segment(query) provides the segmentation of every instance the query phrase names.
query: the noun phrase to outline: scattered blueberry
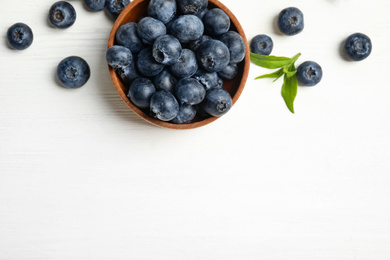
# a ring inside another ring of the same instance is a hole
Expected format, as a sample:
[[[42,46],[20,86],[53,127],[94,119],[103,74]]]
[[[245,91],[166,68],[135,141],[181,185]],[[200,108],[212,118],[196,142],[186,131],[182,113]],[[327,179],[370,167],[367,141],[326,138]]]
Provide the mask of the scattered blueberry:
[[[180,80],[177,83],[175,88],[176,96],[181,104],[197,105],[198,104],[202,102],[206,94],[206,91],[202,84],[198,83],[200,82],[193,78],[184,78]]]
[[[230,31],[226,33],[225,33],[220,37],[220,41],[221,41],[228,47],[230,54],[230,64],[237,63],[241,62],[245,57],[246,51],[246,46],[244,40],[241,35],[234,31]]]
[[[75,23],[76,17],[76,12],[73,6],[69,3],[65,1],[59,1],[54,3],[51,7],[49,11],[49,20],[53,26],[57,27],[58,28],[65,29],[70,27]]]
[[[165,90],[169,92],[174,93],[175,86],[177,82],[177,79],[170,73],[168,69],[164,69],[162,72],[155,76],[153,82],[157,90]]]
[[[183,43],[187,43],[198,39],[203,35],[204,31],[204,26],[201,20],[197,17],[193,15],[184,15],[174,20],[170,28],[170,33],[177,38]]]
[[[182,13],[187,14],[197,15],[201,13],[206,9],[207,9],[208,4],[208,0],[180,0],[179,2],[178,0],[178,5]]]
[[[347,38],[344,44],[344,51],[348,58],[354,61],[360,61],[365,59],[371,54],[372,48],[372,44],[370,39],[367,35],[360,33],[354,33]]]
[[[84,0],[85,3],[87,7],[90,11],[95,11],[93,12],[101,11],[105,8],[106,4],[106,0]]]
[[[131,65],[123,67],[118,67],[116,70],[116,72],[122,81],[126,84],[130,84],[133,80],[137,78],[142,77],[138,72],[136,68],[135,67],[135,63],[134,60],[131,64]]]
[[[205,30],[208,33],[213,36],[217,36],[222,34],[228,32],[230,27],[230,19],[228,15],[221,9],[217,8],[214,8],[207,12],[203,19]]]
[[[115,70],[119,68],[128,66],[132,63],[133,59],[133,56],[131,52],[128,48],[122,46],[116,45],[115,45],[111,47],[106,51],[106,60],[109,65]]]
[[[182,51],[182,47],[178,39],[170,35],[162,35],[157,38],[154,42],[153,47],[153,56],[157,62],[158,62],[165,65],[171,65],[176,63],[179,59],[181,55]]]
[[[252,53],[254,53],[262,55],[269,55],[272,51],[273,47],[273,43],[272,39],[268,36],[264,34],[261,34],[254,37],[251,42],[250,48]]]
[[[179,105],[174,95],[169,92],[164,90],[160,90],[153,94],[150,101],[150,112],[152,116],[160,120],[165,121],[170,121],[172,120],[178,115],[179,111]]]
[[[172,74],[178,78],[183,78],[190,77],[195,74],[198,69],[198,66],[196,58],[195,53],[188,49],[182,49],[182,54],[178,61],[174,64],[170,66],[170,71],[171,69]]]
[[[138,35],[137,30],[137,23],[131,22],[124,24],[119,27],[116,33],[116,40],[119,45],[121,45],[130,49],[132,53],[137,53],[142,50],[145,46],[141,39]]]
[[[71,56],[62,60],[59,64],[57,68],[57,77],[60,82],[64,87],[69,88],[79,88],[85,84],[89,80],[90,76],[90,68],[86,61],[79,57],[75,56]]]
[[[208,40],[211,40],[212,38],[206,35],[202,35],[200,38],[194,41],[192,41],[188,44],[188,48],[196,53],[198,50],[200,45],[204,42]]]
[[[23,23],[16,23],[9,28],[7,32],[7,39],[10,46],[14,49],[18,50],[22,50],[26,49],[31,46],[34,36],[33,38],[33,33],[30,27]]]
[[[229,80],[233,79],[238,73],[238,68],[237,64],[230,64],[223,69],[223,70],[218,72],[218,74],[221,78]]]
[[[205,70],[211,72],[217,72],[222,70],[229,64],[230,58],[230,53],[228,48],[225,44],[218,40],[209,40],[202,43],[199,48],[197,54],[197,58],[200,66]]]
[[[173,19],[173,18],[176,14],[177,8],[176,0],[151,0],[148,6],[147,12],[149,16],[159,20],[165,24],[166,24]]]
[[[131,83],[128,94],[128,97],[134,105],[141,109],[145,109],[150,107],[150,102],[152,95],[157,92],[156,91],[155,87],[150,79],[144,78],[137,78]]]
[[[197,110],[196,106],[194,106],[187,104],[183,104],[179,106],[179,112],[178,114],[171,122],[175,124],[187,124],[191,122],[194,118],[196,116]]]
[[[313,86],[317,84],[321,81],[322,77],[322,69],[318,63],[311,61],[307,61],[298,66],[296,74],[297,79],[301,86]]]
[[[291,36],[300,33],[304,28],[304,20],[303,13],[297,8],[293,7],[289,7],[282,10],[279,14],[277,20],[277,24],[279,29],[283,34]]]
[[[215,88],[222,87],[223,83],[221,84],[220,80],[216,72],[207,72],[202,70],[198,70],[192,77],[199,81],[204,87],[206,91],[210,89]]]
[[[207,92],[206,96],[203,103],[202,104],[204,111],[213,116],[219,117],[225,114],[229,111],[232,106],[232,99],[230,95],[225,89],[219,88],[214,88]]]
[[[120,14],[131,1],[129,0],[105,0],[107,1],[106,6],[106,10],[112,19],[116,20],[117,18]]]
[[[138,23],[137,31],[142,40],[145,44],[152,44],[156,38],[157,38],[162,35],[166,35],[166,26],[160,21],[154,18],[150,17],[143,17]]]
[[[155,76],[161,72],[164,68],[165,66],[162,64],[157,62],[154,58],[152,53],[152,49],[153,48],[149,47],[142,50],[141,51],[138,55],[136,64],[138,69],[143,75],[147,77],[151,77]]]

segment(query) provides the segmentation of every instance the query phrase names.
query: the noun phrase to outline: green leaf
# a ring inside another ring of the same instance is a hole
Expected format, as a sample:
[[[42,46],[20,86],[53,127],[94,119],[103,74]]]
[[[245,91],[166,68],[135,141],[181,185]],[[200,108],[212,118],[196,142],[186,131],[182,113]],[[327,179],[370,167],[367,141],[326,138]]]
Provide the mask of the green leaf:
[[[251,53],[250,56],[253,63],[261,67],[272,69],[280,68],[282,67],[290,64],[292,60],[292,58],[282,57],[271,56],[265,55],[261,55],[253,53]]]
[[[275,80],[273,81],[275,81],[279,78],[284,74],[284,72],[283,68],[280,69],[272,73],[259,76],[254,79],[270,78],[275,78]]]
[[[288,76],[286,77],[291,77],[295,75],[296,73],[295,67],[293,70],[290,67],[291,65],[294,66],[294,63],[293,63],[289,66],[287,66],[283,67],[283,73],[284,73]]]
[[[282,96],[289,110],[293,113],[294,113],[294,101],[297,94],[298,86],[298,82],[296,76],[288,77],[287,74],[284,74],[284,82],[282,88]]]

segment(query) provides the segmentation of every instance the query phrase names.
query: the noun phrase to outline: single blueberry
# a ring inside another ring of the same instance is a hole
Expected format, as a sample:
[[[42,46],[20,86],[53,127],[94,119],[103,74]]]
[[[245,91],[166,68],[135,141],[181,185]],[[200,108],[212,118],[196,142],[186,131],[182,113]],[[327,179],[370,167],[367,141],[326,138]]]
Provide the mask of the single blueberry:
[[[164,90],[160,90],[153,94],[150,101],[150,112],[151,116],[163,121],[170,121],[172,120],[178,115],[179,111],[179,105],[176,99],[173,94],[169,92]]]
[[[262,55],[269,55],[272,51],[273,47],[273,43],[272,39],[268,36],[264,34],[261,34],[254,37],[251,42],[250,48],[252,53],[254,53]]]
[[[182,47],[178,39],[170,35],[162,35],[157,38],[154,42],[153,47],[153,55],[156,61],[165,65],[171,65],[176,63],[179,59],[181,55],[182,51]]]
[[[106,6],[106,10],[110,17],[114,20],[118,19],[117,18],[120,14],[131,1],[132,0],[105,0],[107,1]]]
[[[222,34],[228,32],[230,27],[230,19],[228,15],[221,9],[217,8],[214,8],[207,12],[203,18],[204,26],[207,33],[213,36],[217,36]]]
[[[31,46],[34,36],[33,38],[33,33],[30,27],[23,23],[16,23],[9,28],[7,32],[7,39],[10,46],[14,49],[18,50],[22,50],[26,49]]]
[[[128,48],[130,49],[132,53],[137,53],[142,50],[145,46],[138,34],[137,31],[137,23],[131,22],[124,24],[119,27],[116,33],[116,40],[118,44]]]
[[[145,44],[152,44],[156,38],[157,38],[162,35],[165,35],[167,31],[166,30],[166,26],[160,21],[154,18],[150,17],[143,17],[138,23],[137,31],[142,40]]]
[[[297,79],[300,85],[305,86],[313,86],[317,84],[321,81],[323,73],[322,70],[321,66],[315,62],[311,61],[307,61],[302,63],[302,64],[298,66],[296,74]]]
[[[279,14],[277,20],[277,24],[279,29],[283,34],[291,36],[300,33],[304,28],[304,20],[303,13],[297,8],[293,7],[289,7],[282,10]]]
[[[171,122],[175,124],[187,124],[191,122],[194,118],[196,116],[197,110],[196,106],[194,106],[187,104],[183,104],[179,106],[179,112],[178,114]]]
[[[136,62],[134,60],[129,66],[121,67],[119,67],[115,70],[117,74],[120,78],[122,82],[126,84],[130,84],[131,82],[137,78],[142,77],[142,76],[137,70],[135,66]]]
[[[197,15],[201,13],[206,9],[207,9],[208,4],[208,0],[182,0],[178,1],[179,10],[184,14],[188,14]]]
[[[115,45],[106,50],[106,60],[107,62],[112,68],[116,70],[117,68],[129,66],[132,62],[133,60],[133,56],[131,52],[128,48],[122,46],[116,45]]]
[[[177,79],[170,73],[168,69],[164,69],[163,71],[154,77],[153,82],[157,90],[165,90],[169,92],[174,93],[175,89],[174,91],[177,81]]]
[[[177,38],[183,43],[187,43],[198,39],[203,35],[204,31],[204,26],[201,20],[197,17],[193,15],[184,15],[174,20],[170,28],[170,33]]]
[[[150,79],[144,78],[140,77],[142,78],[136,78],[131,84],[127,96],[134,105],[141,109],[145,109],[150,107],[150,102],[152,95],[157,92],[156,91],[155,87]]]
[[[216,72],[207,72],[202,70],[198,70],[192,77],[199,81],[204,87],[206,91],[213,88],[221,88],[223,84],[219,80],[219,78]]]
[[[199,48],[197,53],[197,57],[199,65],[205,70],[211,72],[217,72],[222,70],[229,64],[230,60],[230,53],[228,48],[225,44],[218,40],[209,40],[202,43]]]
[[[65,1],[59,1],[54,3],[51,7],[49,11],[49,20],[52,25],[58,28],[65,29],[70,27],[75,23],[76,17],[76,12],[73,6],[69,3]]]
[[[238,68],[237,64],[230,64],[223,69],[223,70],[218,72],[218,74],[221,78],[229,80],[233,79],[238,73]]]
[[[176,14],[177,8],[176,0],[151,0],[148,6],[147,12],[149,16],[150,16],[159,20],[165,24],[166,24],[173,19],[173,18]]]
[[[59,81],[64,87],[73,89],[78,88],[82,86],[89,80],[90,76],[90,68],[86,61],[79,57],[75,56],[71,56],[62,60],[59,64],[57,68],[57,77]]]
[[[226,33],[225,33],[220,37],[220,41],[221,41],[228,47],[230,54],[230,64],[237,63],[241,62],[245,57],[246,51],[246,46],[243,38],[241,35],[234,31],[230,31]]]
[[[155,76],[161,72],[164,68],[165,66],[162,64],[157,62],[154,58],[152,52],[152,48],[150,47],[146,47],[148,48],[143,49],[138,55],[136,62],[137,69],[145,76],[147,77],[151,77]]]
[[[219,88],[214,88],[207,92],[206,96],[203,103],[202,102],[203,108],[208,114],[209,114],[213,116],[219,117],[225,114],[229,111],[232,106],[232,99],[230,95],[225,89]]]
[[[367,35],[360,33],[354,33],[347,38],[344,44],[344,51],[350,60],[356,61],[360,61],[365,59],[371,54],[372,48],[372,44],[371,40]]]
[[[198,66],[196,58],[195,53],[188,49],[182,49],[182,54],[178,61],[174,64],[170,66],[170,71],[171,69],[172,74],[178,78],[185,78],[190,77],[195,74],[198,69]]]
[[[180,104],[185,104],[196,105],[202,102],[205,97],[206,93],[206,91],[202,84],[198,83],[200,82],[193,78],[183,78],[177,82],[175,89],[176,96]]]
[[[106,0],[84,0],[85,4],[90,11],[95,11],[93,12],[101,11],[105,8],[106,4]]]
[[[194,41],[189,42],[188,46],[188,50],[189,49],[195,52],[195,53],[197,52],[199,48],[202,43],[208,40],[211,40],[212,38],[206,35],[202,35],[200,38]]]

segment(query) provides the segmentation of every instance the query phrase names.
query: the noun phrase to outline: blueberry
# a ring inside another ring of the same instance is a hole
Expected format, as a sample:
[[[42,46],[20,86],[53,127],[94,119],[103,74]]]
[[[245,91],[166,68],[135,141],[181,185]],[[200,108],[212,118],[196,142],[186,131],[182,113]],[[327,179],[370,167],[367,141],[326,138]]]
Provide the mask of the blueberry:
[[[85,4],[90,11],[95,11],[93,12],[101,11],[105,8],[106,4],[106,0],[84,0]]]
[[[219,117],[225,114],[229,111],[232,106],[232,99],[229,93],[225,90],[221,88],[214,88],[207,92],[204,102],[202,103],[204,111],[213,116]]]
[[[82,86],[89,80],[90,76],[90,68],[86,61],[79,57],[75,56],[71,56],[62,60],[59,64],[57,68],[57,77],[60,82],[64,87],[73,89],[78,88]]]
[[[221,9],[217,8],[213,8],[215,9],[212,9],[208,12],[206,14],[203,18],[205,29],[206,32],[213,36],[217,36],[222,34],[228,32],[230,27],[230,19],[228,15]]]
[[[182,47],[178,39],[170,35],[162,35],[156,39],[153,45],[153,56],[157,62],[161,63],[165,65],[171,65],[177,62],[179,59],[181,55],[182,51]]]
[[[196,105],[202,102],[206,94],[206,91],[202,84],[198,83],[200,82],[193,78],[183,78],[177,82],[175,89],[176,96],[180,103],[181,104],[185,104]]]
[[[282,10],[279,14],[277,20],[277,24],[279,29],[283,34],[291,36],[300,33],[304,28],[304,20],[303,13],[297,8],[293,7],[289,7]]]
[[[183,104],[179,106],[179,112],[178,114],[171,122],[175,124],[187,124],[191,122],[196,115],[197,111],[197,110],[196,106],[194,106],[186,104]]]
[[[217,72],[222,70],[229,64],[230,58],[230,53],[228,48],[225,44],[218,40],[209,40],[202,43],[199,48],[197,54],[197,58],[200,66],[205,70],[211,72]]]
[[[149,16],[150,16],[159,20],[165,24],[166,24],[173,19],[173,18],[176,14],[177,8],[176,0],[151,0],[148,6],[147,12]]]
[[[154,18],[150,17],[143,17],[138,23],[137,31],[143,42],[147,44],[152,44],[156,38],[157,38],[162,35],[165,35],[167,31],[165,25],[160,21]]]
[[[229,65],[225,67],[222,71],[218,72],[218,74],[221,78],[229,80],[233,79],[238,73],[238,68],[237,64],[229,64]]]
[[[194,75],[193,78],[195,78],[197,80],[202,84],[206,91],[213,88],[222,87],[221,82],[220,84],[219,78],[216,72],[207,72],[202,70],[198,70]]]
[[[311,61],[305,61],[307,62],[303,62],[300,66],[298,66],[296,74],[297,79],[300,85],[305,86],[313,86],[317,84],[321,81],[322,77],[322,69],[318,63]]]
[[[179,105],[174,95],[169,92],[164,90],[160,90],[153,94],[150,101],[150,110],[151,116],[163,121],[170,121],[172,120],[178,115],[179,111]]]
[[[109,65],[115,70],[121,67],[125,67],[130,65],[131,64],[133,60],[133,56],[131,52],[128,48],[122,46],[116,45],[115,45],[111,47],[106,51],[106,60]]]
[[[185,15],[181,16],[175,20],[173,22],[170,29],[171,34],[180,40],[180,42],[185,43],[199,39],[202,36],[204,32],[204,26],[201,20],[197,17],[193,15]]]
[[[211,40],[212,38],[206,35],[202,35],[200,38],[194,41],[192,41],[188,44],[188,48],[196,53],[198,50],[200,45],[204,42],[208,40]]]
[[[106,10],[109,15],[112,19],[116,20],[117,18],[120,14],[131,1],[129,0],[105,0],[107,1],[106,6]]]
[[[127,95],[131,102],[136,106],[141,109],[145,109],[150,107],[150,102],[152,95],[157,92],[156,91],[155,87],[150,79],[144,78],[136,78],[131,84]]]
[[[136,64],[137,68],[141,73],[147,77],[151,77],[155,76],[161,72],[164,68],[165,66],[162,64],[157,62],[154,58],[152,53],[152,49],[153,48],[149,47],[142,50],[141,51],[138,55]]]
[[[372,44],[370,39],[367,35],[360,33],[357,33],[350,35],[346,40],[344,44],[344,51],[350,60],[356,61],[360,61],[365,59],[366,58],[371,54],[372,48]]]
[[[137,23],[131,22],[124,24],[119,27],[116,33],[116,40],[118,44],[128,48],[130,49],[132,53],[137,53],[142,50],[145,46],[138,34],[137,31]]]
[[[234,31],[229,31],[221,36],[220,39],[228,48],[230,53],[230,63],[238,63],[242,61],[245,57],[246,51],[246,46],[244,40],[241,35]]]
[[[180,11],[184,14],[188,14],[197,15],[201,13],[206,9],[207,9],[208,4],[208,0],[181,0],[177,2],[180,9]]]
[[[22,50],[26,49],[31,46],[34,36],[33,38],[33,33],[30,27],[23,23],[16,23],[9,28],[7,32],[7,39],[10,46],[14,49],[18,50]]]
[[[49,11],[49,20],[52,25],[58,28],[65,29],[70,27],[75,23],[76,17],[76,12],[73,6],[69,3],[65,1],[59,1],[54,3],[51,7]]]
[[[262,55],[269,55],[272,51],[273,47],[273,43],[272,39],[268,36],[264,34],[261,34],[254,37],[251,42],[250,48],[252,53],[254,53]]]
[[[175,86],[177,82],[177,79],[170,73],[168,69],[164,69],[162,72],[155,76],[153,81],[155,86],[157,90],[165,90],[169,92],[174,93]]]
[[[170,66],[170,71],[171,69],[172,74],[178,78],[185,78],[190,77],[195,74],[198,69],[198,66],[196,58],[195,53],[188,49],[182,49],[182,54],[178,61],[174,64]]]
[[[142,77],[138,72],[136,68],[135,69],[135,64],[134,60],[131,64],[131,65],[124,67],[118,67],[116,70],[116,72],[120,78],[122,82],[126,84],[130,84],[133,80],[137,78]]]

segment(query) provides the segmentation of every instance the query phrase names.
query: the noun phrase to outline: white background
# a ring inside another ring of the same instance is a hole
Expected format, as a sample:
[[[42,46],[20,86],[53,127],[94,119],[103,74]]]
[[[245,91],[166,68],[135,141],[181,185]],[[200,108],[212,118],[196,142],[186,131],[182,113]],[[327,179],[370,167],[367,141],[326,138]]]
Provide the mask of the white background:
[[[177,131],[159,128],[145,122],[128,109],[116,92],[110,79],[104,57],[108,36],[113,22],[103,13],[89,13],[80,1],[71,1],[78,14],[77,22],[68,30],[56,30],[48,25],[46,16],[53,0],[19,1],[1,1],[0,23],[0,259],[79,260],[92,259],[161,260],[236,260],[334,260],[390,260],[390,107],[389,60],[390,2],[386,0],[325,0],[223,1],[239,19],[249,39],[260,33],[268,34],[274,41],[274,55],[290,57],[301,51],[297,65],[306,60],[315,60],[323,67],[324,77],[320,84],[312,88],[299,87],[295,105],[296,114],[291,114],[287,109],[280,94],[281,81],[274,83],[267,79],[256,81],[252,78],[270,71],[252,65],[247,84],[241,97],[229,113],[210,125],[195,130]],[[63,89],[55,81],[55,69],[60,60],[72,54],[87,59],[93,74],[85,86],[76,90]],[[359,31],[370,36],[373,42],[373,52],[369,58],[361,62],[347,62],[339,55],[340,44],[348,35]],[[279,35],[274,29],[273,22],[279,11],[288,6],[297,6],[305,14],[305,29],[301,34],[291,37]],[[10,50],[6,44],[6,30],[17,21],[31,25],[35,35],[34,43],[29,49],[21,52]]]

